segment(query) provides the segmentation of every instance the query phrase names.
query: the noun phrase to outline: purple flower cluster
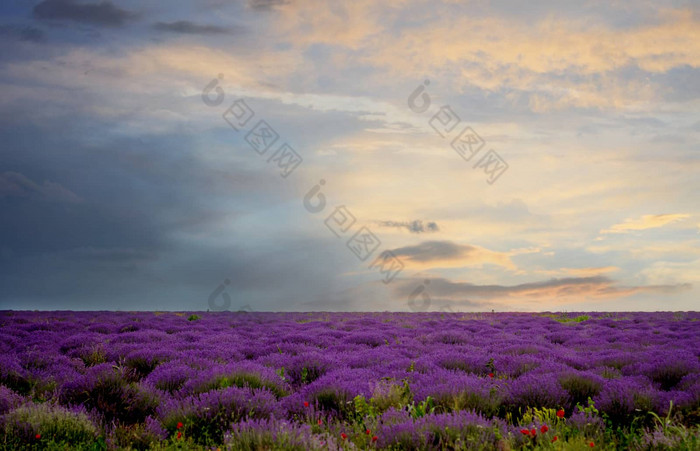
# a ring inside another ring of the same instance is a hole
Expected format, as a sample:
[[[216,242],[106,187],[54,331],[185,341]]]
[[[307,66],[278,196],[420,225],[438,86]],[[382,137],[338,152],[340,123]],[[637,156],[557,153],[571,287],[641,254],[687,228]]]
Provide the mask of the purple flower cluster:
[[[11,420],[13,430],[23,430],[26,437],[43,436],[37,425],[21,425],[41,405],[53,406],[42,418],[68,417],[85,437],[120,426],[142,431],[143,437],[225,444],[235,433],[254,443],[287,443],[300,449],[322,448],[354,438],[337,425],[353,421],[367,428],[366,446],[382,447],[435,448],[472,440],[489,449],[518,428],[505,419],[515,420],[529,408],[562,409],[573,424],[596,431],[603,427],[600,419],[590,419],[577,412],[576,404],[587,406],[590,397],[598,411],[617,424],[629,424],[640,411],[665,415],[672,402],[674,411],[691,418],[700,408],[700,314],[645,313],[589,314],[579,322],[555,314],[333,313],[199,313],[193,319],[189,313],[101,312],[5,312],[0,312],[0,426]],[[416,405],[430,405],[433,411],[416,414]],[[367,405],[360,410],[358,397]]]

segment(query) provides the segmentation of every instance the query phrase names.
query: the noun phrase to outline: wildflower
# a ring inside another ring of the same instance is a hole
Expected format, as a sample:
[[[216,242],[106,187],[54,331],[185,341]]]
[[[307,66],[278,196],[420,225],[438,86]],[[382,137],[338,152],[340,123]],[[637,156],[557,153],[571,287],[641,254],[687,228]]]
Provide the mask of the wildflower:
[[[308,401],[304,401],[303,405],[305,406],[303,407],[309,407],[309,403]]]
[[[540,429],[541,433],[546,433],[549,429],[547,425],[542,425]]]
[[[521,429],[521,433],[524,435],[529,435],[530,433],[530,431],[526,429]]]
[[[35,438],[38,439],[42,438],[41,437],[41,434],[36,434]]]
[[[492,378],[494,377],[494,373],[489,373],[489,377]]]
[[[561,410],[558,410],[556,414],[558,418],[563,418],[565,414],[564,410],[563,409],[559,409]]]
[[[371,433],[370,429],[367,429],[366,432],[367,435],[370,435]]]
[[[535,437],[537,432],[535,428],[532,428],[530,432],[533,437]]]
[[[180,432],[177,433],[177,438],[178,440],[181,439],[182,435],[182,433]]]
[[[594,443],[595,442],[590,442],[589,446],[591,447],[591,448],[595,446]]]
[[[178,422],[176,427],[177,429],[181,429],[183,427],[183,423],[182,422]]]
[[[373,436],[371,440],[373,441],[371,442],[376,442],[378,440],[378,436],[374,435],[376,436]]]
[[[347,437],[348,436],[344,433],[342,433],[340,434],[342,439],[345,440]]]
[[[558,439],[558,437],[556,436],[554,436],[551,441],[553,443],[557,441]]]
[[[318,419],[318,425],[322,425],[322,420],[320,419]]]

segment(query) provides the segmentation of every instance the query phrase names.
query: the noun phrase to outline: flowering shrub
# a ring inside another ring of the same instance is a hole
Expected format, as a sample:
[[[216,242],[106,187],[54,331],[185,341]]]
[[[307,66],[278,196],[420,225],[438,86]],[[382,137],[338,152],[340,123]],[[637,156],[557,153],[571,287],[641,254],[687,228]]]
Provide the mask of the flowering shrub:
[[[82,408],[70,409],[47,403],[43,404],[27,404],[16,408],[5,414],[2,421],[7,444],[11,444],[11,448],[20,448],[38,444],[42,441],[50,440],[55,443],[62,443],[68,446],[76,447],[89,445],[95,442],[99,431]]]
[[[591,447],[605,449],[700,449],[700,345],[699,314],[634,313],[614,314],[537,314],[263,313],[0,312],[0,448],[5,449],[318,449],[584,449]]]
[[[282,420],[247,420],[235,424],[230,432],[225,435],[224,444],[227,449],[254,450],[265,449],[282,449],[299,451],[337,449],[336,441],[328,434],[314,434],[310,425],[297,424]]]

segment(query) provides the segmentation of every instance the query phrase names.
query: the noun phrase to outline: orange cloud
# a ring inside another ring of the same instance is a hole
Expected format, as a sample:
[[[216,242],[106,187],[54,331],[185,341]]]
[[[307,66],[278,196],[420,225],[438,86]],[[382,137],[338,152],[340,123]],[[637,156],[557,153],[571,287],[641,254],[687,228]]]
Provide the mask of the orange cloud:
[[[662,73],[677,67],[700,67],[700,24],[692,10],[666,10],[659,13],[656,22],[621,28],[608,27],[587,18],[571,19],[551,16],[535,22],[519,19],[469,14],[470,5],[465,7],[464,14],[456,14],[455,6],[430,4],[430,19],[410,27],[398,27],[399,12],[426,7],[420,2],[372,2],[359,0],[350,4],[320,1],[294,2],[284,7],[277,23],[281,37],[300,49],[321,43],[338,47],[331,60],[336,68],[369,65],[384,69],[389,77],[405,78],[407,74],[440,73],[443,80],[449,77],[457,90],[472,86],[491,91],[506,87],[516,96],[521,92],[529,93],[528,103],[534,111],[581,107],[622,108],[655,100],[660,95],[649,80],[625,78],[613,71],[635,66],[652,73]]]
[[[608,229],[601,230],[600,233],[607,234],[612,234],[627,233],[630,231],[639,230],[643,230],[662,227],[666,225],[689,217],[691,215],[685,214],[661,214],[657,215],[645,215],[637,219],[626,219],[623,223],[615,224]]]
[[[592,277],[607,273],[618,271],[621,268],[614,266],[606,266],[604,267],[571,268],[561,268],[553,270],[548,270],[534,271],[539,274],[558,275],[566,275],[578,277]]]

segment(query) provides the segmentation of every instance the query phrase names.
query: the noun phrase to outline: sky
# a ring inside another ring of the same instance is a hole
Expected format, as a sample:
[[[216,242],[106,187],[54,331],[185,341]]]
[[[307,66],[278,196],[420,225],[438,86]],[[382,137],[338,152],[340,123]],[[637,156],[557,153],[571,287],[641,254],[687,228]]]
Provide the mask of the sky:
[[[0,3],[0,309],[338,311],[614,311],[699,310],[700,301],[700,4],[686,1],[413,1],[219,0],[179,1],[11,0]]]

